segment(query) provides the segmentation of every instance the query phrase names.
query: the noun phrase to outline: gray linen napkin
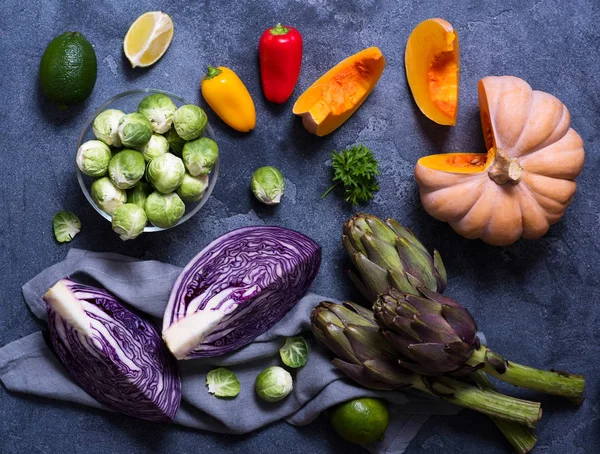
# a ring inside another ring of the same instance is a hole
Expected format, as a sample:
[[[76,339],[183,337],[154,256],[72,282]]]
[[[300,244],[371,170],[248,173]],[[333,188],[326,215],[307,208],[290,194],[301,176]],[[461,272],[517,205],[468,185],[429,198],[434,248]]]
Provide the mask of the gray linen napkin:
[[[364,396],[382,397],[391,403],[391,421],[384,440],[366,447],[372,452],[387,454],[401,454],[430,414],[455,414],[457,407],[419,395],[401,392],[381,392],[366,390],[355,385],[336,370],[327,351],[315,342],[310,332],[305,334],[310,353],[307,364],[294,372],[294,389],[286,399],[277,403],[265,403],[256,396],[253,389],[255,377],[266,367],[280,364],[278,352],[286,337],[310,330],[309,315],[313,307],[326,298],[308,293],[280,322],[249,345],[232,353],[212,358],[180,361],[179,366],[182,379],[182,402],[174,422],[189,427],[221,433],[246,433],[281,419],[295,425],[307,425],[327,408],[349,399]],[[143,261],[112,253],[97,253],[71,248],[65,260],[48,268],[23,286],[23,294],[27,304],[38,318],[46,320],[46,308],[41,296],[60,278],[72,275],[77,281],[91,277],[126,303],[147,314],[159,324],[173,284],[180,271],[179,267],[155,261]],[[42,335],[39,331],[0,348],[0,379],[8,390],[74,402],[102,409],[108,409],[83,391],[72,379],[45,343]],[[241,384],[240,394],[233,400],[219,399],[209,394],[205,384],[206,373],[216,366],[228,366],[238,377]]]

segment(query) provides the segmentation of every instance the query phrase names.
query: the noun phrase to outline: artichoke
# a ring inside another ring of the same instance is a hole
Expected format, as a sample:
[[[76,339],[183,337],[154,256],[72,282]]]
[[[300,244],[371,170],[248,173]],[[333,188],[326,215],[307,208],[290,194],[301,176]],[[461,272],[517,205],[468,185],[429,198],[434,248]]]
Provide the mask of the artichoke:
[[[480,347],[476,324],[470,313],[463,307],[449,298],[425,289],[421,290],[423,296],[405,295],[394,289],[379,296],[374,306],[375,317],[382,329],[382,334],[397,353],[401,366],[409,370],[425,375],[436,376],[451,372],[456,372],[463,368],[475,349]]]
[[[437,376],[447,373],[464,373],[479,369],[499,379],[518,386],[550,394],[566,397],[578,403],[583,400],[585,381],[583,376],[560,371],[544,371],[510,362],[481,344],[476,336],[477,326],[469,312],[458,302],[434,292],[421,288],[421,296],[406,295],[393,289],[380,295],[374,306],[375,318],[382,330],[382,334],[396,353],[400,364],[403,368],[426,375]]]
[[[342,241],[360,276],[350,271],[350,278],[372,305],[378,295],[392,287],[408,294],[418,294],[418,288],[424,288],[441,293],[446,288],[447,276],[440,254],[435,249],[432,256],[413,233],[396,221],[389,219],[384,223],[380,218],[367,214],[357,214],[346,222],[343,229]]]
[[[311,319],[312,331],[317,339],[338,356],[333,361],[334,365],[359,384],[370,389],[391,390],[410,385],[413,374],[401,368],[395,358],[395,354],[380,332],[372,311],[350,302],[346,302],[342,305],[331,302],[322,302],[311,312]]]
[[[455,404],[492,416],[534,427],[541,416],[540,404],[506,396],[489,389],[480,389],[473,385],[444,376],[436,377],[427,377],[402,368],[394,358],[394,352],[379,330],[373,312],[356,304],[347,302],[340,304],[325,301],[316,306],[311,313],[311,328],[316,338],[337,356],[333,361],[336,367],[353,380],[366,388],[382,390],[404,389],[413,388],[438,397]]]

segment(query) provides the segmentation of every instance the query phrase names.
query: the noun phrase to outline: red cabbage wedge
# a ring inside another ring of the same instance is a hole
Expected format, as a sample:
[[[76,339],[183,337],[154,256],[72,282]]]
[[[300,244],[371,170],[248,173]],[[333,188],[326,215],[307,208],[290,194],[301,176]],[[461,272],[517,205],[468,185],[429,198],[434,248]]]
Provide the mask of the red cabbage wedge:
[[[179,276],[171,293],[163,320],[163,339],[176,358],[183,359],[217,356],[243,347],[265,332],[281,319],[302,297],[318,272],[321,261],[321,247],[303,234],[280,227],[259,226],[239,229],[217,238],[192,259]]]
[[[166,347],[157,329],[149,322],[130,311],[118,300],[104,289],[79,284],[63,278],[42,297],[47,304],[49,337],[53,350],[69,373],[86,392],[115,411],[147,420],[162,422],[172,421],[179,407],[181,398],[181,384],[175,360]]]

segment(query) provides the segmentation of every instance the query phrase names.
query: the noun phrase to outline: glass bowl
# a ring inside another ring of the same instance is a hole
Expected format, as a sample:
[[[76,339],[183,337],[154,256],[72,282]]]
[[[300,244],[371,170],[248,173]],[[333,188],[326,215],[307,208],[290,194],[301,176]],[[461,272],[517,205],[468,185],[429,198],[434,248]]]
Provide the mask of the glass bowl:
[[[180,96],[165,91],[154,89],[139,89],[120,93],[103,103],[91,116],[85,123],[77,143],[77,150],[85,141],[96,139],[92,127],[93,122],[97,115],[107,109],[117,109],[127,113],[136,112],[140,101],[150,94],[160,93],[166,95],[179,107],[185,104],[189,104]],[[176,225],[168,228],[172,228],[185,222],[197,213],[206,202],[211,194],[216,183],[219,169],[219,159],[209,175],[209,183],[202,198],[195,202],[185,203],[186,209],[184,215]],[[75,163],[78,182],[85,197],[88,201],[101,216],[111,222],[111,216],[96,205],[91,196],[91,186],[95,178],[89,177],[82,173]],[[213,130],[208,123],[203,136],[207,137],[216,142]],[[144,229],[144,232],[152,232],[161,231],[166,229],[154,226],[149,223]]]

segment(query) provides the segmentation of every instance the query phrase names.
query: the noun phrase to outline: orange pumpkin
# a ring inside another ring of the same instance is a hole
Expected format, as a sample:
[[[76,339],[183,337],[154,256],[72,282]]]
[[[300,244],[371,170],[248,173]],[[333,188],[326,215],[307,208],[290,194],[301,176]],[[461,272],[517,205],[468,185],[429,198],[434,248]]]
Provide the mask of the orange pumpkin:
[[[449,223],[457,233],[469,239],[480,238],[491,245],[508,245],[522,237],[530,239],[538,238],[545,234],[551,225],[558,221],[573,198],[576,188],[575,179],[581,171],[584,163],[583,139],[570,127],[570,115],[565,105],[552,95],[534,90],[523,80],[510,76],[498,77],[487,77],[481,80],[478,87],[480,112],[487,154],[461,153],[440,154],[421,158],[416,165],[415,175],[420,191],[421,200],[426,211],[435,218]]]
[[[310,133],[322,136],[329,134],[340,126],[362,105],[377,83],[385,66],[385,59],[378,47],[371,47],[357,53],[345,59],[322,76],[305,91],[294,104],[293,113],[302,117],[304,126]]]
[[[452,25],[443,19],[435,18],[426,20],[417,25],[411,33],[407,42],[405,54],[405,67],[407,79],[414,99],[421,111],[430,119],[442,125],[455,125],[458,107],[459,77],[459,45],[458,36]]]

